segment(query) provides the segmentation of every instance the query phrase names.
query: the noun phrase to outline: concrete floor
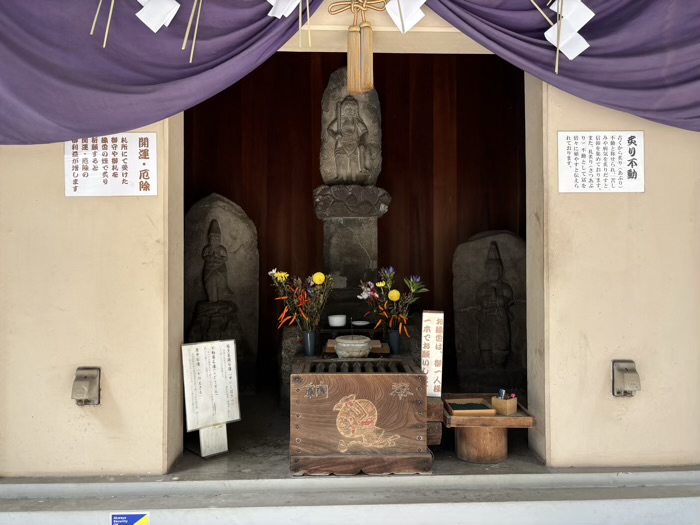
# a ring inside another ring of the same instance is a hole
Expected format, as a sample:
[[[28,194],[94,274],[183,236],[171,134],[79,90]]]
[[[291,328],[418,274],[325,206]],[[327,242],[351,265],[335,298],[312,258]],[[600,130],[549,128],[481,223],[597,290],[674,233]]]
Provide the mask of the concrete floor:
[[[229,453],[205,460],[187,451],[168,475],[0,479],[0,525],[19,524],[110,524],[111,511],[150,511],[151,523],[243,523],[247,524],[300,523],[307,524],[354,521],[388,524],[433,523],[439,513],[441,523],[485,524],[511,522],[540,525],[549,523],[700,524],[700,470],[696,467],[643,469],[554,469],[543,466],[527,448],[527,431],[510,431],[508,460],[498,465],[473,465],[455,458],[452,432],[446,429],[441,447],[434,447],[433,476],[369,476],[292,478],[289,471],[288,440],[288,415],[269,397],[259,397],[255,403],[242,399],[242,421],[228,425]]]

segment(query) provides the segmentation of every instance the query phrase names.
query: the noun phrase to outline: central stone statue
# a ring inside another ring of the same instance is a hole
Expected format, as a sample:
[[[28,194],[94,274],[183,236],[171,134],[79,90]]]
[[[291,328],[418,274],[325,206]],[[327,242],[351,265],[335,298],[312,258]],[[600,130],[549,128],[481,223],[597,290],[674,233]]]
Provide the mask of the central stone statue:
[[[341,179],[346,183],[353,183],[364,182],[368,171],[371,167],[371,156],[366,142],[368,129],[359,114],[359,108],[357,100],[353,96],[348,96],[337,104],[337,116],[328,127],[328,133],[336,140],[335,151],[336,175]]]
[[[325,185],[375,185],[381,169],[381,122],[379,100],[376,91],[354,96],[347,94],[347,71],[343,67],[332,74],[322,99],[322,127],[320,165],[323,180]]]

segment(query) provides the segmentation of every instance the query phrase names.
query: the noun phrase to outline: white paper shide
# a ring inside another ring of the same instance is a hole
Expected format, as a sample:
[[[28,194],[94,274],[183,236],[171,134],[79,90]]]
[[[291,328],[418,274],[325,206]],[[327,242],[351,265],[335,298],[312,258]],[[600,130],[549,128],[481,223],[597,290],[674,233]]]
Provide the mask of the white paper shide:
[[[157,146],[155,133],[122,133],[113,135],[77,139],[65,142],[64,150],[65,180],[65,195],[81,197],[89,196],[157,196]]]
[[[184,382],[187,432],[240,420],[235,340],[188,344],[182,346],[183,372]]]
[[[421,365],[423,373],[427,375],[427,393],[428,397],[441,397],[442,393],[443,350],[444,338],[444,312],[438,311],[424,311],[423,316],[421,334]]]
[[[155,33],[163,26],[168,27],[179,9],[180,5],[176,0],[137,0],[144,7],[135,14],[149,29]]]
[[[421,9],[427,0],[390,0],[386,5],[386,10],[390,17],[397,27],[402,33],[406,33],[418,23],[425,16]]]
[[[566,0],[562,5],[562,18],[561,23],[557,22],[545,32],[545,37],[550,43],[556,47],[559,42],[559,48],[564,55],[571,60],[575,58],[589,47],[588,42],[577,32],[594,17],[595,13],[580,0]],[[560,7],[558,1],[555,1],[549,8],[557,14]]]
[[[558,131],[558,157],[559,191],[563,193],[568,192],[644,192],[644,135],[642,131]]]
[[[279,19],[282,17],[288,17],[296,9],[300,2],[300,0],[266,0],[273,6],[268,13],[268,16],[274,17]]]

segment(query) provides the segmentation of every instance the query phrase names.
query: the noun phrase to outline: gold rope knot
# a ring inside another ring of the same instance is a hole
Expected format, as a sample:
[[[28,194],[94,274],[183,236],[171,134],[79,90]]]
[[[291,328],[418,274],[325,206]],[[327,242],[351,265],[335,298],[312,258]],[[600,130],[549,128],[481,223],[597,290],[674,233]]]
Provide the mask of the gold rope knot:
[[[366,11],[369,10],[379,11],[380,12],[386,10],[386,4],[387,0],[338,0],[338,1],[331,3],[328,8],[328,12],[332,15],[336,15],[349,10],[353,13],[353,25],[357,25],[358,15],[361,16],[362,21],[366,22]]]

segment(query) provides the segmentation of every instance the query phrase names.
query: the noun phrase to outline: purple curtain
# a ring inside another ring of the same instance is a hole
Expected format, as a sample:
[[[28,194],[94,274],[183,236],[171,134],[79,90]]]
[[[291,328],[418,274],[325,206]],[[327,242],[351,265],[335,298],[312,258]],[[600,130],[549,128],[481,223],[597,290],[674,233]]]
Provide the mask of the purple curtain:
[[[590,44],[589,48],[571,62],[561,54],[558,76],[554,72],[555,48],[544,40],[543,34],[549,25],[528,0],[428,0],[427,5],[449,23],[497,55],[525,71],[556,87],[586,100],[672,126],[700,132],[700,0],[583,0],[595,13],[595,17],[579,31]],[[549,9],[544,9],[547,0],[536,0],[546,13],[554,15]]]
[[[264,62],[298,31],[298,11],[281,21],[267,15],[271,6],[264,0],[204,0],[193,63],[189,64],[189,51],[180,50],[194,0],[182,0],[180,9],[171,25],[154,34],[134,15],[142,6],[135,0],[116,0],[106,49],[101,48],[111,0],[104,0],[94,37],[89,34],[99,0],[5,0],[0,9],[0,144],[31,144],[53,142],[130,130],[162,119],[184,110],[212,96],[234,83]],[[311,0],[312,12],[322,0]]]
[[[205,0],[193,64],[188,64],[188,53],[180,50],[192,3],[184,0],[172,25],[155,35],[133,15],[141,8],[136,0],[116,0],[107,49],[101,47],[110,0],[104,0],[95,36],[88,36],[98,0],[84,1],[30,0],[6,0],[0,10],[0,144],[26,144],[51,142],[128,130],[165,118],[190,107],[230,86],[262,63],[297,32],[297,14],[281,21],[267,16],[270,5],[263,0]],[[700,131],[700,0],[585,0],[597,16],[580,31],[592,46],[572,62],[561,56],[559,76],[554,74],[554,48],[542,38],[548,24],[527,0],[428,0],[428,5],[450,23],[505,60],[555,86],[587,100],[673,126]],[[322,0],[312,0],[313,11]]]

